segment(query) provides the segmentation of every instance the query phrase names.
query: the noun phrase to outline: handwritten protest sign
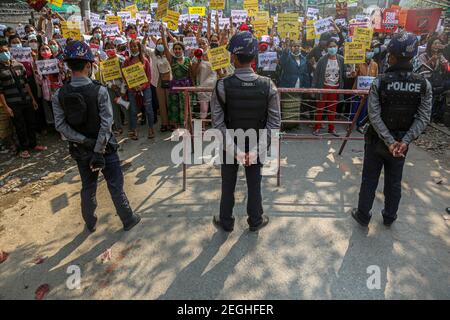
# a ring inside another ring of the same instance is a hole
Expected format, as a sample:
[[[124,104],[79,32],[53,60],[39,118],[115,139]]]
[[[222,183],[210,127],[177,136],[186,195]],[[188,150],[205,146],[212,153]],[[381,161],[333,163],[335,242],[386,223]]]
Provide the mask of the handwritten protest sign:
[[[307,20],[306,25],[306,39],[309,40],[307,41],[316,39],[316,36],[314,26],[315,20]],[[318,36],[320,36],[319,34]]]
[[[372,39],[373,30],[368,28],[366,28],[356,27],[355,30],[353,38],[353,42],[359,42],[364,44],[366,46],[364,47],[370,48],[371,43]]]
[[[102,27],[106,25],[106,21],[105,20],[97,19],[91,19],[90,22],[91,28],[100,27]]]
[[[90,12],[89,17],[90,20],[100,20],[100,15],[92,12]]]
[[[190,49],[194,49],[198,48],[197,38],[195,37],[184,37],[183,39],[183,43],[188,51]]]
[[[131,13],[131,17],[134,18],[136,18],[136,14],[138,11],[137,5],[135,4],[133,5],[131,5],[124,8],[124,11],[127,11]]]
[[[104,25],[102,29],[104,34],[109,37],[113,36],[120,35],[120,30],[118,25],[114,24],[110,25]]]
[[[12,48],[14,47],[10,48],[10,52],[13,58],[18,61],[21,62],[31,62],[33,61],[32,54],[32,49],[28,47],[16,48]]]
[[[345,0],[336,0],[336,18],[346,18],[348,14],[347,3],[347,1]]]
[[[300,24],[298,20],[299,16],[298,17],[298,13],[285,13],[281,14],[278,14],[278,33],[280,34],[282,38],[287,38],[288,36],[291,40],[296,39],[298,40],[300,36]]]
[[[253,26],[255,34],[258,38],[268,34],[268,20],[260,19],[256,20],[254,20],[252,24],[253,24]]]
[[[383,12],[383,16],[381,25],[382,29],[381,32],[396,32],[398,28],[399,22],[399,10],[397,9],[385,9]]]
[[[210,9],[221,9],[221,10],[225,9],[225,0],[210,0]]]
[[[278,57],[276,52],[265,52],[267,53],[262,53],[258,55],[258,67],[263,69],[261,70],[265,71],[276,71],[277,65],[277,61]]]
[[[310,20],[318,19],[319,11],[319,9],[318,8],[308,7],[307,14],[307,19]]]
[[[364,63],[366,58],[365,51],[366,46],[362,43],[351,42],[347,42],[345,43],[344,52],[344,63],[347,64],[357,64]]]
[[[25,27],[21,25],[16,28],[16,33],[22,38],[26,37]]]
[[[220,30],[222,30],[226,28],[226,27],[230,25],[230,19],[228,18],[219,18],[219,26]]]
[[[371,86],[373,81],[374,81],[375,77],[367,76],[358,76],[357,81],[357,90],[369,90]]]
[[[56,40],[61,47],[64,52],[64,50],[67,44],[67,39],[65,38],[59,38],[61,39],[56,39]]]
[[[110,15],[106,16],[106,23],[109,24],[115,24],[119,26],[119,30],[122,31],[122,21],[120,17],[116,16],[113,16]]]
[[[169,29],[174,30],[178,30],[178,24],[180,15],[181,14],[175,11],[169,10],[168,11],[166,17],[163,18],[163,22],[166,22]]]
[[[208,51],[208,58],[213,70],[218,70],[223,68],[227,68],[230,64],[230,55],[225,45],[217,48]]]
[[[188,14],[181,14],[179,18],[179,22],[183,24],[187,24],[190,20],[190,15]]]
[[[347,20],[344,18],[340,18],[335,20],[336,25],[341,27],[346,26],[347,26]]]
[[[54,74],[59,72],[58,61],[58,59],[50,59],[46,60],[36,60],[36,64],[38,71],[39,75],[45,75]]]
[[[124,11],[119,11],[118,13],[117,11],[117,16],[121,18],[122,21],[125,21],[132,18],[131,13],[132,12]]]
[[[231,15],[233,23],[238,23],[236,24],[245,23],[248,16],[248,14],[247,10],[231,10]]]
[[[159,31],[161,24],[160,22],[152,22],[149,26],[149,27],[148,35],[154,36],[158,36],[160,35],[160,31]]]
[[[200,16],[205,16],[206,14],[206,8],[204,7],[189,7],[189,14],[198,14]]]
[[[256,12],[255,16],[255,20],[260,20],[264,19],[268,20],[270,19],[270,15],[268,11],[260,11]]]
[[[77,40],[82,40],[81,31],[81,26],[79,22],[77,21],[62,21],[61,24],[61,30],[63,37],[67,38],[71,38]]]
[[[330,17],[323,19],[319,20],[314,23],[314,28],[315,34],[322,34],[326,32],[332,31],[334,30],[333,25],[333,18],[331,17]]]
[[[109,59],[105,61],[101,62],[101,67],[100,67],[102,74],[103,80],[105,81],[109,81],[117,79],[122,78],[122,76],[120,68],[119,58],[112,58],[114,59]]]
[[[122,69],[122,71],[129,88],[135,88],[144,84],[148,82],[148,79],[143,66],[142,63],[138,63],[131,66]]]
[[[167,16],[168,12],[168,4],[169,6],[168,0],[158,0],[158,4],[156,16],[156,19],[159,20]]]
[[[249,18],[250,17],[254,17],[256,13],[259,10],[258,5],[258,0],[244,0],[244,9],[247,10]]]

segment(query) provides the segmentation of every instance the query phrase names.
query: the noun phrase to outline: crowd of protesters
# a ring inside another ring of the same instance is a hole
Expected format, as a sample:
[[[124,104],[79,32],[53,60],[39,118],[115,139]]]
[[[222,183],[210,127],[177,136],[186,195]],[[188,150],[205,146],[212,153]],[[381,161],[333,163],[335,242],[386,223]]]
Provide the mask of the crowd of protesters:
[[[113,110],[115,134],[138,140],[140,136],[138,130],[146,130],[148,139],[154,139],[157,134],[155,127],[161,132],[172,131],[184,125],[185,96],[171,88],[189,86],[214,87],[217,80],[233,73],[233,66],[214,71],[207,55],[209,50],[227,45],[230,38],[236,33],[246,30],[254,32],[251,19],[239,24],[231,22],[220,30],[218,20],[210,15],[198,20],[180,24],[177,32],[172,31],[162,24],[157,35],[149,33],[149,22],[137,20],[136,24],[123,23],[122,32],[113,36],[106,36],[101,26],[92,27],[88,19],[84,21],[84,39],[95,53],[96,63],[91,77],[107,86]],[[15,28],[7,26],[0,33],[0,146],[3,152],[13,152],[24,158],[30,158],[33,152],[45,150],[45,146],[40,145],[38,139],[54,128],[52,105],[53,94],[72,77],[64,61],[64,46],[74,39],[63,37],[61,24],[65,17],[44,8],[36,26],[26,25],[23,33],[19,34]],[[366,51],[366,63],[351,65],[344,63],[344,43],[351,40],[348,27],[333,23],[333,30],[322,34],[319,39],[307,41],[303,27],[299,39],[282,38],[278,35],[276,25],[269,29],[269,34],[259,38],[259,53],[276,52],[276,70],[265,71],[256,61],[251,65],[257,73],[271,78],[279,88],[307,88],[356,89],[356,79],[360,76],[375,77],[387,69],[387,46],[392,34],[374,32],[370,47]],[[442,122],[445,108],[445,93],[449,88],[449,33],[441,31],[418,36],[421,44],[418,55],[414,60],[414,69],[425,75],[433,87],[433,122]],[[330,122],[335,120],[335,115],[354,115],[359,104],[358,98],[354,98],[350,103],[335,103],[346,98],[333,93],[323,94],[318,100],[316,96],[291,92],[282,94],[282,120],[297,119],[301,113],[312,120],[321,121],[326,116]],[[114,58],[119,58],[121,69],[141,62],[149,81],[135,88],[128,88],[125,79],[104,80],[100,71],[100,63]],[[191,106],[203,119],[208,117],[211,92],[200,92],[192,96]],[[58,71],[53,74],[42,75],[37,72],[36,60],[59,59]],[[32,51],[32,62],[17,62],[11,54],[11,48],[29,47]],[[196,37],[198,47],[187,49],[183,42],[183,37]],[[328,123],[328,133],[336,136],[340,135],[333,124]],[[318,135],[323,126],[317,122],[311,130],[313,134]],[[358,120],[358,126],[362,126],[365,113],[364,108]],[[206,31],[203,27],[205,19],[207,23]]]

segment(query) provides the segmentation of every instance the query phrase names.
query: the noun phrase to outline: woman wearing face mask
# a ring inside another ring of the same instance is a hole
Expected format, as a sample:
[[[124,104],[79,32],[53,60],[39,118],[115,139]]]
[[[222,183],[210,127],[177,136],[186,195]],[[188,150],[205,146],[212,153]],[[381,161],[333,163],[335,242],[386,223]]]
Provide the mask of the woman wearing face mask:
[[[288,88],[311,88],[311,75],[312,69],[310,63],[308,63],[306,56],[301,51],[301,41],[294,41],[292,44],[284,49],[281,54],[280,61],[281,76],[280,78],[279,87]],[[302,100],[302,94],[298,93],[282,93],[282,120],[299,120],[299,117]],[[288,129],[294,128],[296,125],[289,124],[287,125],[283,125],[283,128]]]
[[[34,58],[36,58],[38,54],[39,44],[38,40],[36,35],[29,35],[28,38],[27,42],[29,47],[32,49],[32,54]]]
[[[121,135],[123,132],[123,117],[128,121],[128,116],[127,105],[129,108],[129,104],[124,99],[127,92],[125,82],[122,78],[115,79],[106,81],[102,78],[102,83],[106,85],[108,89],[108,93],[112,104],[113,110],[113,129],[115,135]],[[104,47],[105,53],[107,57],[106,61],[118,58],[121,67],[125,61],[125,58],[117,54],[116,48],[113,42],[107,41]]]
[[[313,78],[313,87],[321,89],[342,89],[344,85],[344,72],[345,74],[344,59],[342,56],[337,54],[338,47],[335,39],[330,39],[327,43],[327,54],[321,58],[317,63]],[[317,103],[317,109],[315,117],[315,121],[322,121],[323,109],[327,110],[327,114],[326,114],[328,121],[334,121],[335,117],[337,102],[338,98],[338,94],[334,93],[326,93],[320,95],[319,100]],[[328,133],[329,133],[335,136],[339,136],[335,129],[334,125],[331,122],[328,126]],[[313,135],[319,135],[320,133],[321,124],[319,122],[315,124]]]
[[[158,108],[161,118],[161,123],[160,132],[166,132],[170,130],[167,107],[168,101],[168,90],[170,87],[170,81],[172,80],[171,67],[169,62],[166,57],[164,44],[161,38],[158,39],[152,36],[152,42],[157,46],[153,49],[147,47],[147,53],[150,58],[152,67],[152,90],[155,90]]]
[[[355,70],[351,72],[348,76],[350,78],[356,78],[352,89],[354,90],[357,89],[358,81],[359,77],[378,77],[378,65],[373,58],[375,53],[374,52],[377,47],[373,47],[366,51],[366,62],[359,64],[355,66]],[[368,98],[366,102],[362,109],[359,117],[357,123],[357,130],[362,133],[362,121],[367,115]],[[355,115],[361,99],[360,97],[354,97],[352,103],[352,109],[351,111],[352,117]]]
[[[212,68],[212,66],[208,59],[207,52],[209,48],[208,40],[205,38],[200,38],[198,42],[199,47],[196,51],[196,55],[193,62],[192,67],[192,72],[196,86],[203,87],[214,87],[217,80],[217,73]],[[197,96],[200,106],[200,119],[206,119],[208,113],[209,105],[211,98],[211,92],[199,92]]]
[[[165,28],[162,28],[161,32],[163,43],[164,44],[166,57],[171,65],[173,79],[171,82],[171,87],[184,87],[193,86],[192,77],[191,60],[184,56],[185,48],[183,44],[179,42],[174,43],[172,53],[170,51],[167,42]],[[173,129],[174,127],[179,128],[184,124],[184,94],[179,92],[171,91],[169,95],[168,110],[169,121]]]
[[[138,140],[137,123],[137,97],[143,99],[143,112],[147,119],[147,123],[149,128],[148,133],[148,138],[151,139],[155,137],[153,126],[154,126],[154,114],[152,106],[152,94],[150,86],[151,76],[151,69],[150,62],[144,56],[144,55],[141,43],[137,40],[131,40],[129,44],[130,52],[130,57],[125,61],[123,66],[124,68],[138,63],[142,64],[146,73],[148,81],[136,88],[128,88],[128,96],[130,104],[129,112],[130,110],[130,126],[129,137],[134,140]]]
[[[104,37],[103,34],[103,32],[101,28],[102,27],[97,27],[93,28],[93,29],[91,33],[92,37],[98,40],[100,44],[101,39],[102,41]]]
[[[51,101],[54,93],[60,88],[62,87],[64,78],[64,72],[59,67],[57,72],[53,74],[41,75],[36,72],[35,75],[37,84],[39,85],[42,91],[42,102],[45,118],[47,125],[54,125],[54,120]],[[37,61],[54,59],[53,54],[49,45],[42,44],[38,51],[38,56]]]

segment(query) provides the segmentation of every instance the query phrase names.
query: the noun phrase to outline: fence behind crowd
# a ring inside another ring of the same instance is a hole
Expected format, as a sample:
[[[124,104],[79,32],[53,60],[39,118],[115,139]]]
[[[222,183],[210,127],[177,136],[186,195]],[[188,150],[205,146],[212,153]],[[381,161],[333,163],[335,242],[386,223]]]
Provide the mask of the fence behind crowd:
[[[368,90],[328,89],[302,88],[277,88],[281,107],[281,124],[280,141],[278,145],[277,186],[281,185],[281,141],[314,140],[343,140],[338,153],[341,156],[348,140],[363,140],[363,136],[352,136],[352,132],[358,124],[362,124],[367,112],[367,102]],[[198,94],[211,94],[214,89],[206,87],[176,87],[171,90],[184,94],[184,127],[193,136],[193,120],[197,119],[203,122],[211,122],[210,114],[205,115],[202,105],[204,101]],[[335,134],[304,134],[293,129],[300,125],[306,125],[316,132],[320,131],[323,125],[328,126],[330,132]],[[187,178],[187,164],[183,162],[183,190],[186,190]],[[336,125],[345,127],[345,134],[338,134],[335,130]]]

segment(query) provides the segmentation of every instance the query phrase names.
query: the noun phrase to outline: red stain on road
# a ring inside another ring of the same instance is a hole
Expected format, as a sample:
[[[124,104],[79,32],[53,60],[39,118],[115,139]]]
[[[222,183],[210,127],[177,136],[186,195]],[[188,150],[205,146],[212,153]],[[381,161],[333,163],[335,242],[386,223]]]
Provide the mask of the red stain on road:
[[[2,251],[0,251],[0,263],[2,263],[8,259],[9,255],[9,253]]]
[[[35,299],[38,300],[42,300],[45,296],[50,290],[50,286],[48,284],[44,284],[40,286],[39,286],[36,291],[35,294]]]

